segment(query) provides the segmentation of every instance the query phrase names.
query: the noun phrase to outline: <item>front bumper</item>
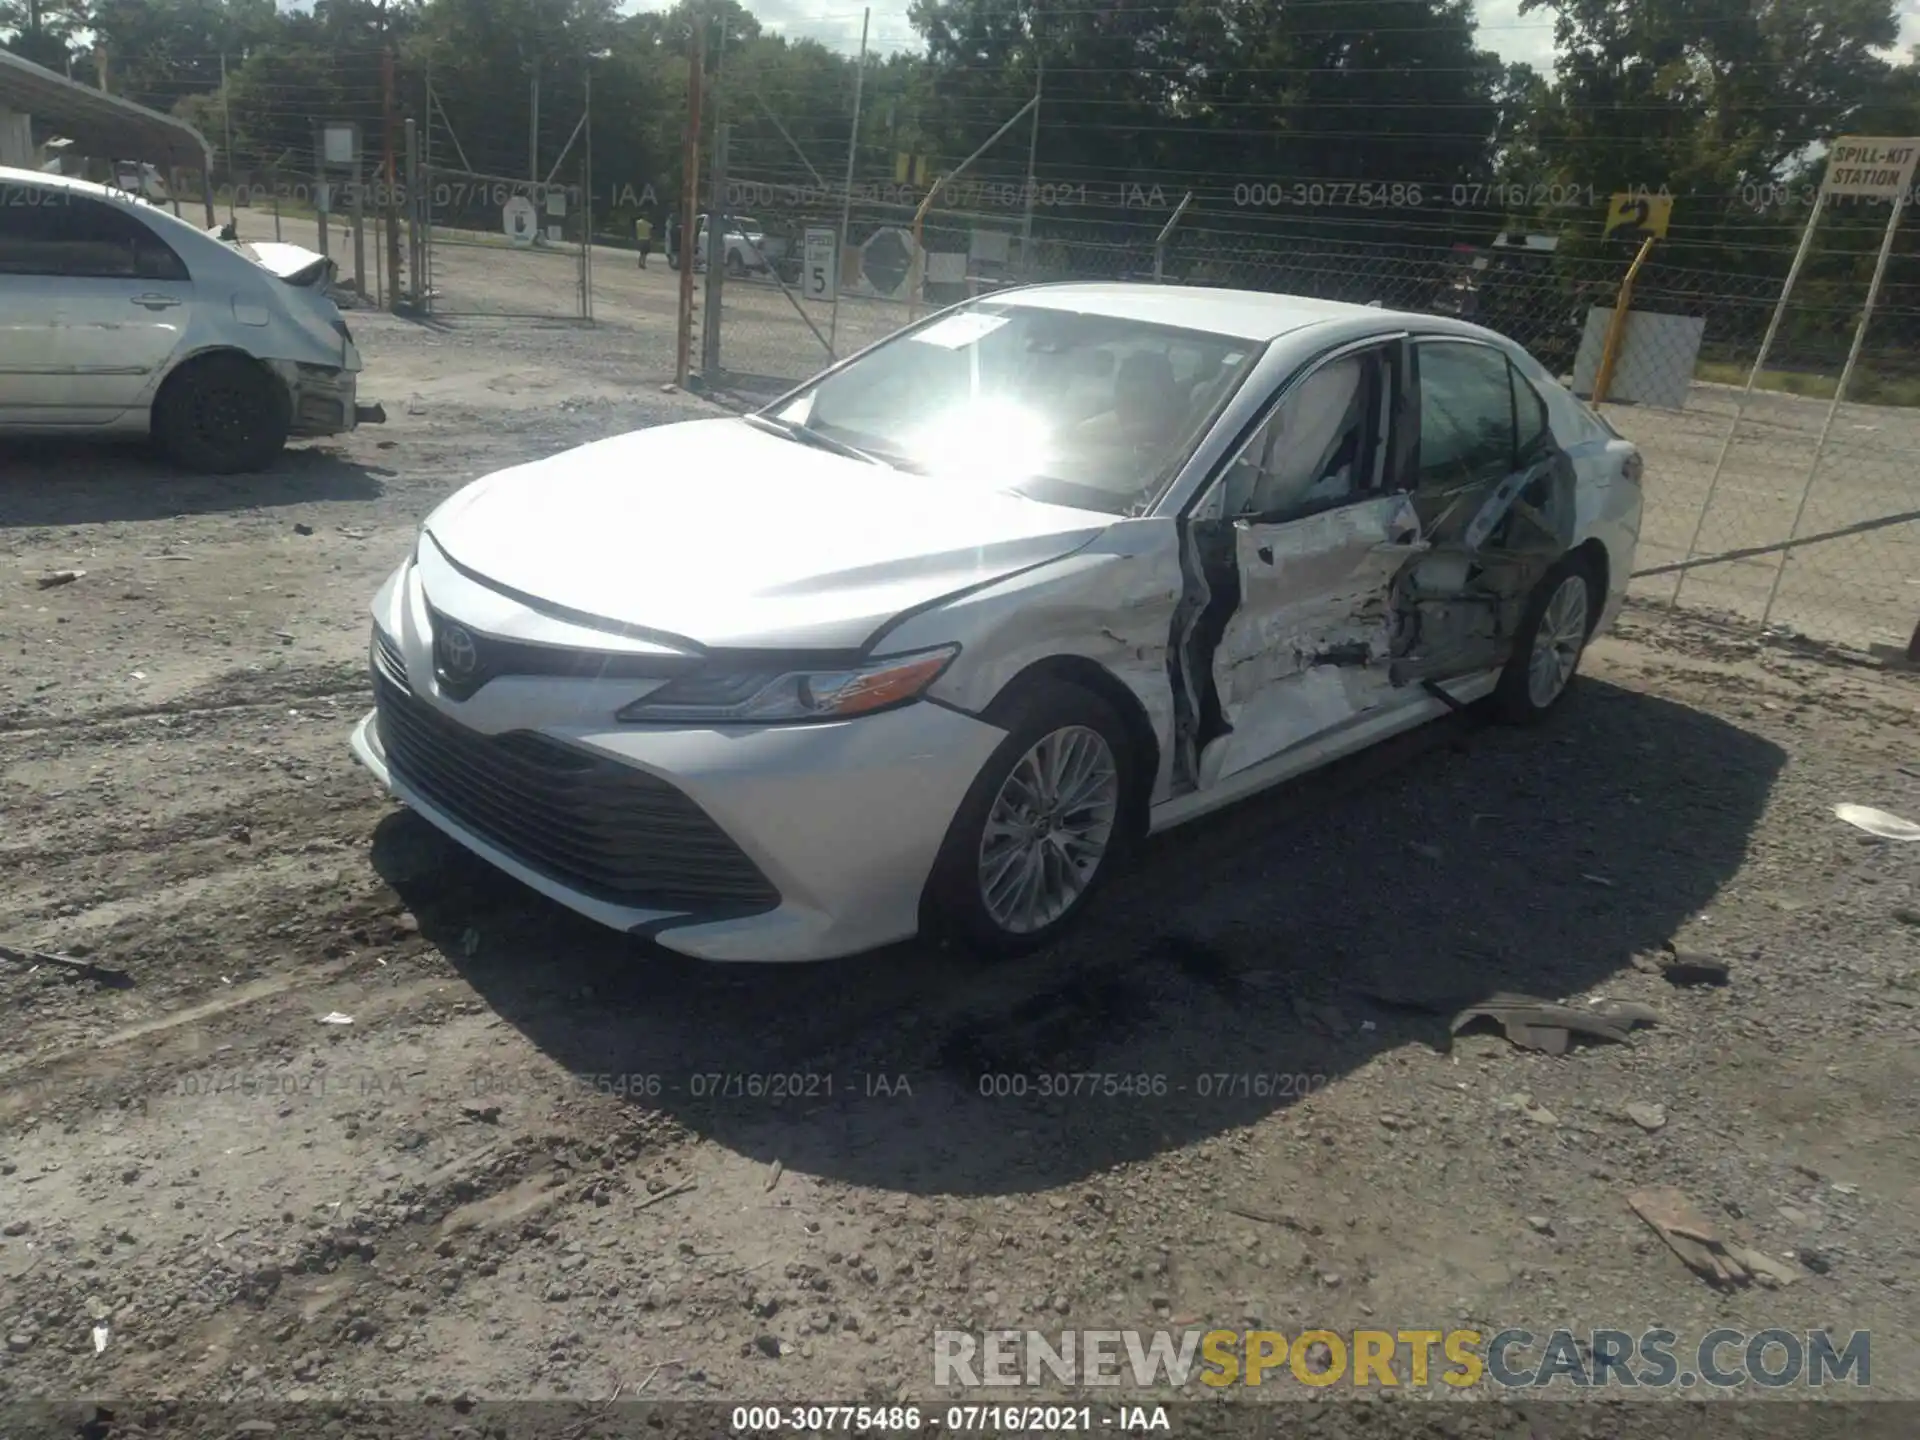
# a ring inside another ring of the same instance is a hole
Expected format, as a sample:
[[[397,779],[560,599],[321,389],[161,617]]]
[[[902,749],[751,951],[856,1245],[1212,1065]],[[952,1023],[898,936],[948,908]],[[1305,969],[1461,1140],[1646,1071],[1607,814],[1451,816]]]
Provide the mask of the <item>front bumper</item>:
[[[651,937],[670,950],[715,961],[804,961],[851,954],[909,937],[918,930],[921,895],[955,811],[1005,732],[961,712],[927,702],[842,723],[709,729],[620,725],[612,721],[614,681],[502,675],[462,702],[444,694],[434,676],[422,595],[411,573],[390,583],[375,606],[387,639],[385,660],[376,631],[374,673],[384,703],[395,703],[395,664],[414,708],[434,724],[459,727],[450,743],[564,750],[618,782],[615,766],[650,795],[671,789],[705,830],[691,829],[688,844],[715,856],[716,889],[733,884],[733,870],[749,864],[770,887],[766,903],[745,914],[740,906],[629,904],[580,877],[604,871],[606,856],[582,853],[578,831],[562,832],[536,802],[509,816],[494,799],[453,782],[428,752],[410,774],[401,751],[420,756],[418,732],[383,731],[379,709],[363,718],[351,735],[354,754],[399,799],[468,850],[530,887],[601,924]],[[589,790],[599,834],[627,833],[606,797],[621,788],[601,778]],[[723,837],[742,864],[734,868],[714,843]],[[648,816],[635,811],[635,824],[651,823],[657,802],[647,799]],[[679,862],[673,884],[688,888],[688,866]]]

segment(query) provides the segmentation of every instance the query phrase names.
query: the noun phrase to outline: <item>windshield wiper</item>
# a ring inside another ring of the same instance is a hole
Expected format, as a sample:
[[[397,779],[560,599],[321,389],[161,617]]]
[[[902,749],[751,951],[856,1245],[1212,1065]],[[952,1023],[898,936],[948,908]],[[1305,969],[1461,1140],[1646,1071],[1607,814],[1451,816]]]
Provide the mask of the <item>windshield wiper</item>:
[[[758,428],[797,442],[810,445],[845,457],[876,465],[884,465],[889,463],[874,455],[802,424],[784,421],[758,414],[748,414],[742,418]]]

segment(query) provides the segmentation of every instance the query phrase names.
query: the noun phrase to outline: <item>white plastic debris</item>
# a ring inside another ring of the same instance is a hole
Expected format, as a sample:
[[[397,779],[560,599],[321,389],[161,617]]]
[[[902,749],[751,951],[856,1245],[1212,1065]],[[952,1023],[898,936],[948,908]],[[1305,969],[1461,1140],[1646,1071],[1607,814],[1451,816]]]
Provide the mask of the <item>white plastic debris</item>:
[[[93,1326],[91,1333],[92,1341],[96,1354],[104,1352],[107,1347],[110,1337],[110,1329],[106,1324]]]
[[[320,1023],[328,1025],[344,1026],[352,1024],[352,1017],[336,1011],[321,1017]]]
[[[1879,809],[1851,804],[1839,804],[1834,807],[1834,814],[1842,821],[1883,839],[1909,842],[1920,841],[1920,825]]]

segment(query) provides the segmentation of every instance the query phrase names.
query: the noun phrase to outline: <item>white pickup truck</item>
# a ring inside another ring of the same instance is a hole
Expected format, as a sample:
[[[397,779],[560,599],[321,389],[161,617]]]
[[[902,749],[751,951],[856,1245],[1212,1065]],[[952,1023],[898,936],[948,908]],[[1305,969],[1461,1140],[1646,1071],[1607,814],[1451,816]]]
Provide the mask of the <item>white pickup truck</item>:
[[[722,236],[724,266],[729,276],[744,276],[751,273],[764,274],[777,269],[786,256],[788,247],[786,239],[767,235],[761,223],[751,217],[734,215],[726,217],[726,228]],[[696,271],[705,270],[709,238],[709,215],[702,214],[697,217],[694,251]],[[679,256],[676,248],[669,252],[669,264],[676,269],[679,265]]]

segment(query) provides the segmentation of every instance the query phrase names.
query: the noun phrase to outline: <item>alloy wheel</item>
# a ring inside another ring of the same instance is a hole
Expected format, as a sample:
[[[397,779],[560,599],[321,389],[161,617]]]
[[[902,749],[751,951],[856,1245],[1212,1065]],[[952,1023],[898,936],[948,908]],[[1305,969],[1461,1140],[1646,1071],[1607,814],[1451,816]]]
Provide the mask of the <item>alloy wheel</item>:
[[[1064,916],[1088,889],[1110,849],[1120,810],[1120,770],[1111,746],[1098,730],[1074,724],[1054,731],[1038,740],[1011,769],[989,809],[979,850],[978,880],[981,902],[995,924],[1010,934],[1033,934]]]
[[[1586,581],[1580,574],[1569,574],[1563,578],[1543,609],[1528,663],[1528,697],[1535,708],[1544,710],[1558,699],[1572,678],[1588,636],[1588,598]]]

